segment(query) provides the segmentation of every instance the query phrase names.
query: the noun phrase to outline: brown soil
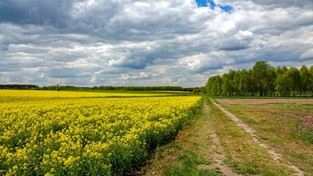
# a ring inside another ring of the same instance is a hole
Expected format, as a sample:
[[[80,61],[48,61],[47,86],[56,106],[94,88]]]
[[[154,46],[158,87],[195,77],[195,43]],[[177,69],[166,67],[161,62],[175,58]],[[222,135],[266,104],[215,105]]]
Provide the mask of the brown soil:
[[[313,99],[217,99],[215,100],[221,104],[261,104],[278,103],[288,103],[305,104],[313,104]]]
[[[313,131],[313,117],[311,116],[307,116],[303,118],[303,122],[301,126],[300,125],[300,130],[303,131]]]

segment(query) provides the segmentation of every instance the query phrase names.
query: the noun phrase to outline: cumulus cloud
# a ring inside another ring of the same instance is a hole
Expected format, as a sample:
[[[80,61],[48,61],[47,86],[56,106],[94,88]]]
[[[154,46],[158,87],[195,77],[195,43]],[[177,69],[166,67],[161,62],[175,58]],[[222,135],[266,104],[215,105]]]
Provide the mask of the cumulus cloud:
[[[60,1],[50,0],[46,1],[34,0],[2,0],[0,6],[0,83],[30,83],[42,85],[49,85],[58,83],[89,86],[98,85],[161,85],[202,86],[207,80],[208,76],[223,73],[230,69],[247,68],[251,66],[258,60],[267,60],[274,65],[312,65],[313,31],[313,1],[309,0],[298,1],[290,0],[283,1],[261,0],[242,1],[238,0],[174,0],[170,1],[136,0],[115,1],[111,0],[74,0]]]

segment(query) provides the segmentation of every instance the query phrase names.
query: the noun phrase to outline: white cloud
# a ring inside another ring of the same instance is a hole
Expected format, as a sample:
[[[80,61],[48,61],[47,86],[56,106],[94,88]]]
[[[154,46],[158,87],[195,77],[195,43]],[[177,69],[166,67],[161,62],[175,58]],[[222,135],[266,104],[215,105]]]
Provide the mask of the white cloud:
[[[244,31],[240,30],[239,31],[235,36],[238,40],[249,40],[253,38],[254,34],[251,32],[247,30]]]

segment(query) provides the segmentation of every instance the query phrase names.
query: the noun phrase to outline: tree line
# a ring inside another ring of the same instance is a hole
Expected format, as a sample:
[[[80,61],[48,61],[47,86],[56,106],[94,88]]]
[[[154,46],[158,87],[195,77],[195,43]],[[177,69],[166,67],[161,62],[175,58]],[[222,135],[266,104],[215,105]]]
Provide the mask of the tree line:
[[[20,90],[35,89],[39,89],[39,86],[35,85],[19,84],[0,84],[0,89],[15,89]]]
[[[288,68],[284,66],[275,68],[265,61],[258,61],[253,67],[252,69],[246,70],[236,70],[238,71],[231,70],[221,76],[219,75],[210,77],[207,82],[204,89],[207,94],[213,96],[284,96],[282,97],[291,96],[313,96],[313,65],[309,68],[304,65],[300,68],[300,70],[295,67]]]
[[[191,91],[194,89],[190,88],[185,88],[178,86],[101,86],[87,87],[69,86],[62,86],[58,85],[56,86],[44,86],[39,89],[44,90],[97,90],[102,91],[100,90],[106,91],[110,90],[111,91]]]
[[[36,90],[59,90],[57,91],[66,90],[91,90],[108,91],[106,90],[115,91],[187,91],[192,92],[194,88],[186,88],[178,86],[102,86],[86,87],[80,86],[60,85],[60,84],[48,86],[44,86],[40,87],[36,85],[16,84],[0,84],[0,89],[8,89],[25,90],[29,89]]]

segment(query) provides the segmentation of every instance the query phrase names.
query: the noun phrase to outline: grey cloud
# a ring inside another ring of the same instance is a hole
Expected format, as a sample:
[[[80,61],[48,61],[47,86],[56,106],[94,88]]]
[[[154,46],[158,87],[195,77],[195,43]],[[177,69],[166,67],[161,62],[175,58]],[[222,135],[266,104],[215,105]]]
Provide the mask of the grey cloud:
[[[4,0],[0,5],[0,21],[7,22],[19,23],[24,24],[51,24],[58,27],[64,27],[67,23],[67,21],[70,17],[68,11],[71,5],[71,1],[64,1],[56,0],[54,1],[50,0],[46,1],[36,0]]]
[[[124,62],[117,65],[118,66],[125,67],[133,69],[142,69],[146,68],[147,65],[153,61],[151,57],[150,59],[148,56],[143,57],[137,56],[132,56],[132,58],[127,58]]]
[[[29,81],[39,85],[55,84],[61,81],[65,84],[84,85],[166,85],[200,86],[204,84],[208,76],[214,74],[221,74],[231,68],[246,68],[252,65],[256,61],[265,59],[277,65],[285,63],[296,65],[307,64],[312,64],[311,50],[313,46],[313,23],[312,0],[305,0],[300,2],[292,0],[280,1],[264,0],[240,1],[220,0],[219,3],[232,5],[236,9],[230,14],[207,8],[197,8],[196,3],[192,1],[174,0],[170,1],[136,0],[115,1],[109,0],[71,0],[67,1],[55,0],[42,1],[36,0],[2,0],[0,4],[0,80],[5,83]]]
[[[276,7],[289,7],[296,6],[296,7],[312,9],[313,5],[313,2],[310,0],[301,0],[301,2],[300,2],[296,0],[286,0],[282,1],[272,0],[253,0],[253,2],[254,2],[261,5],[266,5]]]
[[[87,78],[85,77],[89,78],[91,74],[82,72],[82,70],[77,68],[73,68],[61,67],[63,68],[50,69],[48,70],[47,75],[48,77],[55,78]]]
[[[286,0],[282,1],[274,0],[251,0],[249,1],[244,1],[246,2],[250,2],[259,6],[272,9],[276,8],[280,8],[297,7],[303,9],[312,9],[313,5],[313,2],[310,0],[301,0],[301,2],[300,2],[297,0]],[[235,4],[243,2],[242,0],[219,0],[224,3]],[[239,7],[235,8],[238,9],[238,8]]]

